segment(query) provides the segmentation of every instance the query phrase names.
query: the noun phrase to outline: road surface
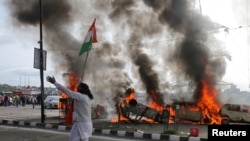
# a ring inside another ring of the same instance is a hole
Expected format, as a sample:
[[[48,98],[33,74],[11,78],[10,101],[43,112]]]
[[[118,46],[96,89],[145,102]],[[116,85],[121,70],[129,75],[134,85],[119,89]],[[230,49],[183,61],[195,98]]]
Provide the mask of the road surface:
[[[0,137],[1,141],[68,141],[69,137],[69,133],[67,132],[61,132],[57,131],[40,129],[32,128],[11,127],[9,127],[11,126],[0,126]],[[90,139],[90,141],[128,141],[126,140],[135,141],[152,141],[154,140],[137,139],[125,138],[120,138],[112,136],[101,136],[93,135]]]

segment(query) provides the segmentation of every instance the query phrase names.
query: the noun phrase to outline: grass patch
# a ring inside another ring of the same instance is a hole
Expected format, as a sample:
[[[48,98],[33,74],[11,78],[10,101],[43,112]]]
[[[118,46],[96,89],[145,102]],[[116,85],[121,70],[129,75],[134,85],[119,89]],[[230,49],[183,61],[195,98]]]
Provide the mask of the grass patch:
[[[161,133],[163,134],[167,134],[176,135],[178,132],[174,130],[167,130]]]
[[[181,131],[181,132],[173,130],[167,130],[161,133],[162,134],[175,135],[182,136],[180,137],[185,137],[189,136],[189,134]]]

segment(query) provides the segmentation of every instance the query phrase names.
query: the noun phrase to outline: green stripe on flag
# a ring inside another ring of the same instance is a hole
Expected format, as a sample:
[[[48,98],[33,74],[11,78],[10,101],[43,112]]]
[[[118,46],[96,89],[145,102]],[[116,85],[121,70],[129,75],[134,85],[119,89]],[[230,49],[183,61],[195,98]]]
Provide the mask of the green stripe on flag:
[[[81,49],[79,53],[79,56],[83,54],[85,52],[89,51],[91,49],[92,45],[92,37],[89,38],[91,39],[87,42],[84,42],[82,45]]]

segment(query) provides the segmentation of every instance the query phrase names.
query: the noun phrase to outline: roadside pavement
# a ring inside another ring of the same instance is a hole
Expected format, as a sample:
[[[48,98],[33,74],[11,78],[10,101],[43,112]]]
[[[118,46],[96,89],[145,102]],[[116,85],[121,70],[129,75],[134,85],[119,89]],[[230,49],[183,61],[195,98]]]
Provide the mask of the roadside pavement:
[[[172,124],[168,125],[163,123],[149,123],[127,122],[114,123],[109,119],[93,119],[93,128],[94,126],[93,134],[99,134],[119,136],[124,136],[141,138],[159,140],[165,139],[163,140],[188,141],[207,141],[207,126],[205,125],[192,124],[188,123]],[[26,105],[25,107],[21,107],[9,106],[8,107],[0,106],[0,125],[21,126],[29,127],[33,127],[49,129],[64,131],[68,132],[71,128],[71,125],[66,125],[63,119],[59,118],[59,109],[45,109],[44,113],[45,113],[46,117],[44,123],[41,122],[41,110],[40,106],[36,106],[34,110],[31,105]],[[198,130],[198,136],[188,136],[192,127]],[[181,134],[179,135],[163,134],[164,131],[168,131],[170,130],[174,130]]]

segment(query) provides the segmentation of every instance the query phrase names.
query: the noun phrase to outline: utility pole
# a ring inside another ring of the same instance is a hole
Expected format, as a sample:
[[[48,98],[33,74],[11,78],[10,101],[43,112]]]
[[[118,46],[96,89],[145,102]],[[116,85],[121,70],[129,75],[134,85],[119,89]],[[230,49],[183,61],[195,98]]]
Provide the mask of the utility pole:
[[[44,109],[44,100],[43,102],[44,96],[44,76],[43,72],[44,68],[43,61],[43,42],[42,35],[43,37],[42,31],[42,27],[43,11],[43,5],[42,1],[44,0],[39,0],[40,12],[40,42],[39,40],[40,46],[40,72],[41,88],[41,123],[44,123],[45,118]]]

